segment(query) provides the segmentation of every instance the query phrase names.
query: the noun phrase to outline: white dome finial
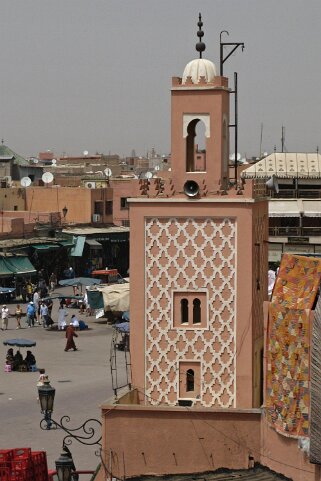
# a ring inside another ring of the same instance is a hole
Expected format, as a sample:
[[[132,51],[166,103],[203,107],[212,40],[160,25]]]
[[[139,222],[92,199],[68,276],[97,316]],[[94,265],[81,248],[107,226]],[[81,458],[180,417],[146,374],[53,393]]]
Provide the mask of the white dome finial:
[[[202,20],[201,13],[199,13],[199,19],[197,24],[199,28],[197,35],[199,40],[195,47],[199,53],[200,57],[188,63],[185,68],[183,73],[182,84],[186,83],[188,77],[191,77],[193,83],[196,84],[200,81],[201,77],[204,77],[206,82],[212,82],[216,74],[216,69],[214,63],[206,59],[202,59],[202,54],[206,48],[205,44],[202,40],[204,33],[202,29],[203,24]]]

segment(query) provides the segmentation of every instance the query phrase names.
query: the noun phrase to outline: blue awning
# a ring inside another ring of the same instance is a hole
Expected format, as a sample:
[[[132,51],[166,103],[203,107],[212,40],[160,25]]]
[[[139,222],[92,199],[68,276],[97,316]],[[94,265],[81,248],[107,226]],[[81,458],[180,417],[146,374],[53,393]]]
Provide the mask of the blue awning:
[[[75,244],[73,248],[72,248],[70,252],[70,256],[79,257],[81,257],[82,256],[85,243],[86,239],[86,236],[75,236],[74,238]]]

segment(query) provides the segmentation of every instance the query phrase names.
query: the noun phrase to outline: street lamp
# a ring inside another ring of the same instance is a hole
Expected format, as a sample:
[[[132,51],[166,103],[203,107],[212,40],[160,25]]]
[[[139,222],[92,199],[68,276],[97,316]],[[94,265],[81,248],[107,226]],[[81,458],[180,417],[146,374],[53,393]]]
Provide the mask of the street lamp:
[[[68,212],[68,209],[65,205],[63,209],[62,210],[64,220],[65,219]]]
[[[42,386],[38,386],[38,395],[41,407],[41,411],[44,415],[44,419],[46,423],[46,429],[50,429],[52,425],[51,416],[53,409],[55,394],[55,388],[52,387],[48,379],[45,379]]]
[[[71,481],[72,472],[74,469],[74,465],[72,457],[66,452],[62,452],[60,456],[55,462],[58,479],[58,481]]]
[[[55,389],[50,384],[49,380],[45,378],[43,385],[38,386],[38,395],[41,408],[41,412],[44,416],[40,423],[40,428],[44,430],[57,429],[61,429],[66,433],[67,433],[63,440],[63,446],[70,445],[73,439],[85,445],[99,445],[101,448],[101,441],[102,437],[101,433],[102,423],[97,419],[91,418],[86,420],[81,426],[74,428],[67,427],[66,424],[70,422],[70,417],[67,415],[62,416],[59,422],[53,419],[52,420],[53,405],[54,407]]]

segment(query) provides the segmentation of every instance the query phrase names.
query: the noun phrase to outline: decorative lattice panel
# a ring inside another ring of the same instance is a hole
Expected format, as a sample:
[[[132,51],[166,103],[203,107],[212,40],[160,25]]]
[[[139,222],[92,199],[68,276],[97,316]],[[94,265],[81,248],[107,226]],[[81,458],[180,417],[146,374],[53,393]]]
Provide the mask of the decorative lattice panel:
[[[225,218],[146,218],[145,223],[145,253],[146,273],[145,277],[146,329],[146,381],[145,391],[151,403],[156,405],[162,403],[173,405],[177,403],[179,387],[179,361],[192,360],[201,362],[201,380],[199,405],[206,406],[233,407],[235,402],[235,301],[236,227],[235,219]],[[206,329],[173,328],[173,292],[183,290],[196,291],[206,289],[209,303],[208,314],[208,324]]]

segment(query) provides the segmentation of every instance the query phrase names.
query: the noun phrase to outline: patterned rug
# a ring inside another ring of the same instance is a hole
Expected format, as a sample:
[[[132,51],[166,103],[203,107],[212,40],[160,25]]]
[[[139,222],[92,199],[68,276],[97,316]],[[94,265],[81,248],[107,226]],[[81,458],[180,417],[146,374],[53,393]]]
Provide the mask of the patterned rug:
[[[269,308],[269,314],[267,338],[266,363],[266,411],[268,420],[277,431],[288,436],[296,437],[309,435],[309,417],[310,395],[309,375],[310,357],[310,313],[316,297],[321,275],[321,259],[285,254],[284,253]]]

